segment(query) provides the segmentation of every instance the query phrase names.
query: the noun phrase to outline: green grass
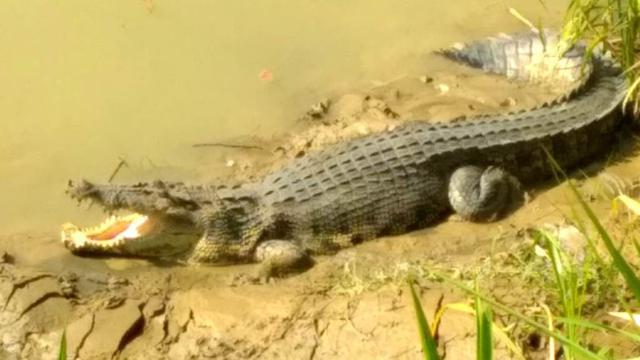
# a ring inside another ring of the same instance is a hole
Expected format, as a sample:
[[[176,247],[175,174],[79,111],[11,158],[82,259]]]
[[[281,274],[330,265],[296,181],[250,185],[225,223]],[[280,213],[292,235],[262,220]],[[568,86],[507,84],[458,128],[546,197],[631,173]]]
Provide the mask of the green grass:
[[[587,203],[574,184],[567,176],[556,161],[552,158],[550,154],[545,150],[551,165],[567,182],[570,190],[590,222],[594,227],[612,259],[615,267],[624,278],[628,287],[636,298],[636,305],[640,305],[640,280],[636,275],[632,268],[618,249],[609,233],[602,224],[591,207]]]
[[[440,359],[437,350],[437,344],[431,332],[429,325],[419,298],[414,289],[411,279],[408,283],[411,293],[417,321],[422,350],[425,360],[436,360]]]
[[[493,336],[492,331],[493,325],[491,308],[477,295],[475,301],[476,331],[477,329],[476,358],[480,360],[489,360],[493,359]],[[440,359],[437,350],[437,345],[426,317],[422,306],[411,281],[409,281],[409,285],[412,297],[421,343],[423,353],[426,360],[435,360]]]
[[[476,325],[476,358],[480,360],[489,360],[493,359],[493,341],[492,328],[493,324],[491,307],[485,304],[479,296],[475,296],[475,303]],[[476,291],[478,291],[477,286],[476,287]]]
[[[539,332],[555,339],[567,347],[571,348],[573,352],[580,356],[580,359],[596,359],[601,360],[603,358],[592,352],[587,347],[583,346],[578,342],[568,337],[561,331],[548,329],[546,325],[536,320],[509,306],[500,303],[491,298],[480,293],[471,287],[462,282],[441,274],[437,274],[440,278],[475,297],[480,299],[485,303],[491,305],[496,310],[504,314],[510,315]]]
[[[67,358],[67,347],[66,334],[66,330],[64,330],[61,337],[59,348],[58,360],[66,360]]]
[[[630,101],[634,103],[634,110],[638,111],[638,90],[640,86],[640,64],[636,49],[639,45],[640,17],[640,10],[638,1],[618,0],[571,0],[567,9],[563,29],[563,37],[573,43],[585,39],[588,43],[589,53],[600,46],[606,51],[610,51],[613,56],[622,66],[626,73],[629,86],[629,91],[625,102]]]
[[[541,241],[546,245],[547,253],[549,257],[555,280],[555,286],[558,292],[559,297],[564,318],[572,320],[581,318],[581,310],[586,298],[584,291],[586,282],[581,280],[578,270],[572,260],[562,249],[557,238],[556,238],[546,231],[537,229],[536,233]],[[579,326],[574,322],[566,322],[563,333],[569,338],[576,343],[580,343],[582,336]],[[572,347],[566,347],[565,356],[567,360],[575,359]]]
[[[620,63],[626,74],[628,83],[628,92],[624,103],[630,102],[634,104],[635,113],[638,114],[640,99],[639,93],[640,85],[640,58],[638,50],[640,43],[640,2],[636,0],[571,0],[566,12],[563,29],[563,37],[573,43],[582,40],[589,41],[589,53],[599,46],[609,53]],[[640,281],[634,271],[614,243],[612,237],[578,191],[573,182],[568,181],[569,187],[584,214],[595,229],[612,260],[613,265],[624,278],[627,286],[635,298],[635,305],[640,305]],[[548,155],[551,165],[564,179],[568,179],[566,175],[554,160]],[[622,198],[627,206],[633,207],[632,199]],[[634,237],[633,242],[636,249],[636,255],[640,255],[640,249]]]

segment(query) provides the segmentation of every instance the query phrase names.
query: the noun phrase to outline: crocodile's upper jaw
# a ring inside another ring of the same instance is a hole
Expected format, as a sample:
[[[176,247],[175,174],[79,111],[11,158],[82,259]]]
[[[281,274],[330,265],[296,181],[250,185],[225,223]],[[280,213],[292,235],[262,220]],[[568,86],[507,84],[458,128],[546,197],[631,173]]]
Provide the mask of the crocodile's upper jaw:
[[[157,218],[137,213],[121,216],[111,216],[97,226],[84,228],[68,223],[62,225],[61,238],[63,245],[74,253],[80,254],[122,255],[139,256],[164,256],[173,255],[189,250],[198,238],[195,229],[177,224],[169,224]]]
[[[202,234],[193,220],[200,205],[189,196],[193,193],[181,183],[169,183],[155,182],[150,184],[142,183],[132,185],[96,184],[83,180],[76,182],[69,182],[67,194],[79,202],[90,201],[110,212],[125,210],[131,214],[122,216],[111,216],[97,226],[84,228],[68,223],[62,225],[61,238],[64,245],[74,253],[81,254],[123,255],[153,257],[174,255],[191,249]]]

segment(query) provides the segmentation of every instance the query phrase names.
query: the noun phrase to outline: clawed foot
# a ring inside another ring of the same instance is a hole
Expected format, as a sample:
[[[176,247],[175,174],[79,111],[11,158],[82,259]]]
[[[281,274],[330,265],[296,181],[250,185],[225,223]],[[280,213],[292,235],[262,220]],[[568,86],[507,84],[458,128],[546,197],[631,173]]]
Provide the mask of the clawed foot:
[[[308,255],[306,251],[291,241],[279,240],[268,240],[258,245],[255,254],[255,260],[261,263],[261,271],[264,276],[269,277],[285,275],[291,273],[299,272],[309,269],[313,264],[313,259]]]
[[[231,279],[231,285],[252,284],[263,284],[271,282],[273,279],[284,277],[290,274],[302,272],[313,266],[314,262],[307,252],[293,242],[284,240],[268,240],[259,244],[255,251],[254,260],[260,264],[257,270],[252,273],[244,273],[236,275]]]

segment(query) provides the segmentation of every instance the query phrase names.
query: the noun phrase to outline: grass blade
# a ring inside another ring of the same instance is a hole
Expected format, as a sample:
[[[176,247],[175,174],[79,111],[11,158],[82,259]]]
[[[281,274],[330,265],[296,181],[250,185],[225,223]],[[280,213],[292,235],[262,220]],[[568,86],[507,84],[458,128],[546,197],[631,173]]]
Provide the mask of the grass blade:
[[[570,319],[566,318],[556,318],[557,321],[582,327],[586,329],[596,330],[618,334],[619,335],[637,343],[640,343],[640,334],[616,328],[612,326],[599,323],[595,323],[591,321],[584,319],[578,319],[574,318]]]
[[[501,328],[498,324],[491,322],[492,335],[496,340],[496,341],[501,343],[507,347],[514,359],[525,360],[522,350],[508,335],[505,329]],[[449,310],[452,310],[471,315],[476,317],[476,310],[466,303],[450,303],[443,306],[439,312],[442,313]],[[492,319],[491,315],[490,319]]]
[[[66,330],[63,330],[63,331],[60,342],[58,360],[66,360],[67,358],[67,347],[66,334]]]
[[[571,262],[561,248],[559,241],[556,237],[544,230],[536,230],[536,235],[543,240],[546,246],[548,255],[554,275],[559,297],[561,301],[565,318],[575,318],[580,316],[580,311],[582,303],[582,299],[580,296],[579,281]],[[579,338],[577,329],[575,325],[569,323],[564,328],[564,332],[569,339],[578,342]],[[569,360],[574,359],[573,350],[567,346],[565,356]]]
[[[419,331],[421,341],[421,345],[425,360],[438,360],[439,356],[437,352],[437,345],[433,337],[419,298],[416,293],[412,283],[409,280],[409,286],[411,293]]]
[[[490,360],[494,357],[492,353],[493,347],[492,324],[492,315],[490,307],[489,307],[483,303],[480,297],[476,296],[475,300],[476,310],[477,337],[476,358],[479,360]],[[478,291],[477,286],[475,291]]]

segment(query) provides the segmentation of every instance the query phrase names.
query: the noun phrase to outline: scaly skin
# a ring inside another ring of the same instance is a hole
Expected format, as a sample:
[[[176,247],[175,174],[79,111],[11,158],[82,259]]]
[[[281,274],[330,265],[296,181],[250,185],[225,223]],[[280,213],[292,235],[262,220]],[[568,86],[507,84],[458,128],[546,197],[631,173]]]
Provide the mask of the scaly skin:
[[[263,261],[276,270],[307,266],[310,262],[307,254],[325,254],[381,235],[402,233],[428,225],[453,210],[470,220],[491,220],[503,214],[514,200],[521,196],[518,180],[525,184],[550,177],[545,148],[563,168],[574,167],[602,153],[611,142],[614,131],[621,121],[620,104],[625,87],[623,79],[616,67],[597,57],[584,78],[575,75],[581,64],[572,60],[571,65],[555,70],[560,77],[573,79],[569,90],[575,94],[531,110],[502,115],[493,115],[447,123],[413,122],[392,130],[333,145],[322,151],[294,160],[259,181],[228,188],[209,186],[190,186],[180,183],[161,183],[130,185],[95,185],[85,181],[70,186],[69,193],[73,198],[94,200],[109,210],[126,209],[147,215],[163,223],[180,223],[182,229],[191,227],[194,233],[204,233],[201,239],[192,244],[187,258],[195,262],[224,263]],[[513,37],[479,41],[444,54],[516,78],[533,78],[534,70],[529,65],[538,54],[537,35],[526,34]],[[68,247],[80,252],[87,247],[72,246],[69,236],[62,236]],[[151,244],[157,241],[154,237],[141,237],[135,241]],[[112,248],[101,251],[115,253]]]

